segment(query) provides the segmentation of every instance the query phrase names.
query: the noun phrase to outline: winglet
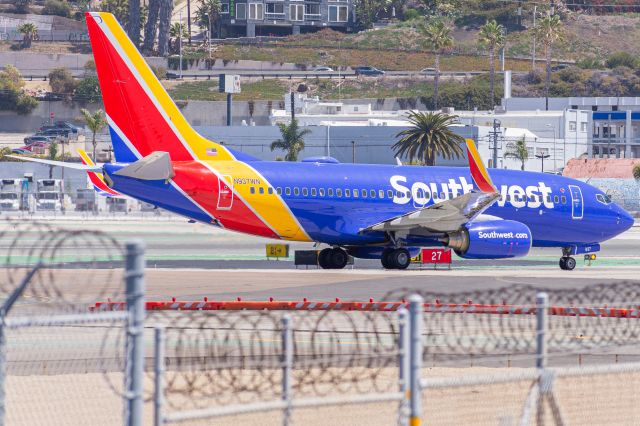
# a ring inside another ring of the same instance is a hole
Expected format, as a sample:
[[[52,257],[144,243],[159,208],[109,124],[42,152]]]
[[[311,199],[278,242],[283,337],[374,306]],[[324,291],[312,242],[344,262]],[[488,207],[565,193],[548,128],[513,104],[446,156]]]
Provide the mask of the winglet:
[[[468,158],[471,175],[476,186],[484,193],[493,193],[497,192],[495,187],[484,165],[473,140],[471,139],[466,139],[466,142]]]
[[[110,188],[105,182],[103,174],[98,172],[86,171],[90,181],[94,187],[94,190],[100,195],[107,197],[119,197],[122,195],[120,193]],[[88,166],[95,166],[95,164],[83,149],[78,149],[77,151],[80,156],[82,163]]]

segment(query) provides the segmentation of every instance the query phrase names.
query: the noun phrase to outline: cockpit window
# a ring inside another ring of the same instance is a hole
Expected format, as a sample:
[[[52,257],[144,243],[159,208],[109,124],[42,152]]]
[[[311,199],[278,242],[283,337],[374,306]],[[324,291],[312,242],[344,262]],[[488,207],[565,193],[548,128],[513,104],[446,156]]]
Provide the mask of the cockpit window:
[[[596,197],[597,200],[603,204],[607,205],[611,203],[611,198],[609,195],[601,194],[597,194]]]

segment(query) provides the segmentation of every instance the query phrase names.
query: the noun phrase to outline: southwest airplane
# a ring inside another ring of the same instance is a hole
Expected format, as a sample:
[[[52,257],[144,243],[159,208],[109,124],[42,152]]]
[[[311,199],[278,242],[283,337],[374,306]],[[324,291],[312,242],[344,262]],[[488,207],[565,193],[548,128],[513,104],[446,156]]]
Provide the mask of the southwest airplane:
[[[84,165],[34,159],[27,160],[80,169],[94,174],[96,187],[109,195],[123,194],[195,220],[231,230],[269,238],[323,243],[329,246],[319,253],[320,267],[331,269],[344,268],[349,256],[380,259],[384,268],[405,269],[421,246],[442,246],[452,248],[460,257],[472,259],[498,259],[526,256],[532,246],[561,248],[562,254],[559,264],[562,269],[571,270],[577,265],[572,255],[599,251],[599,243],[620,234],[633,225],[633,218],[598,189],[579,181],[549,174],[493,169],[488,173],[472,141],[467,141],[469,168],[342,164],[329,157],[313,158],[294,163],[262,161],[203,138],[188,123],[111,13],[89,12],[86,19],[109,126],[116,162],[99,166],[88,163]]]

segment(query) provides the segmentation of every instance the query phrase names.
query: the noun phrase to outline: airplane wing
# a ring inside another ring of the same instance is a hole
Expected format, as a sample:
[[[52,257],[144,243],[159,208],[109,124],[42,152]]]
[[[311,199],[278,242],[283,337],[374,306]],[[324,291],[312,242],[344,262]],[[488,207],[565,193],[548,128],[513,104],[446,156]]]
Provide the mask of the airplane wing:
[[[44,164],[52,166],[56,166],[69,168],[77,170],[96,172],[101,172],[102,168],[95,165],[89,165],[73,163],[69,163],[60,161],[50,160],[38,158],[29,157],[12,155],[6,155],[6,157],[12,158],[24,161],[33,162]]]
[[[380,222],[362,230],[361,232],[374,231],[409,231],[420,228],[434,232],[445,232],[458,230],[464,224],[474,219],[492,205],[500,196],[492,182],[488,173],[483,164],[475,145],[471,139],[466,139],[470,171],[474,182],[479,191],[470,192],[455,198],[441,202]]]

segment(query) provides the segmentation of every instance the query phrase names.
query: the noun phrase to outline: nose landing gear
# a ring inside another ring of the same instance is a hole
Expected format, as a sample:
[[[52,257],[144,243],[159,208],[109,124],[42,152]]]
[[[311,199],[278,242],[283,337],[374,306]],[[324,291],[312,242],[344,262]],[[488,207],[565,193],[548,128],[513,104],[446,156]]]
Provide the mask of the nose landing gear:
[[[576,265],[576,259],[570,256],[571,252],[572,251],[568,248],[563,248],[563,257],[560,258],[559,265],[562,270],[571,270],[575,269]]]
[[[411,259],[410,254],[408,250],[403,248],[399,248],[395,249],[388,248],[383,251],[381,259],[382,266],[386,269],[405,269],[409,266]]]

